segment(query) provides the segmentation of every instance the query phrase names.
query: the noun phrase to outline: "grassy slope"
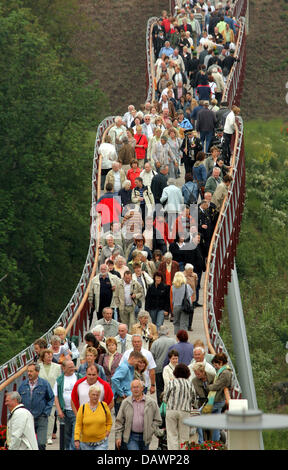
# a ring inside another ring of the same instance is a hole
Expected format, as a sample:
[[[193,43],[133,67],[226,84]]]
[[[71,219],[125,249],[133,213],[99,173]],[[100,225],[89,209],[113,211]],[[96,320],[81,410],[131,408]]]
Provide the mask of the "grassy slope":
[[[286,0],[250,0],[250,10],[249,33],[247,39],[247,53],[246,74],[243,94],[241,102],[241,108],[244,119],[253,119],[257,118],[270,119],[281,117],[287,118],[287,105],[285,100],[285,96],[287,92],[285,86],[288,79],[288,62],[287,58],[288,46],[287,36],[288,4]]]
[[[96,24],[95,32],[87,35],[81,33],[76,40],[78,53],[88,61],[93,75],[99,82],[100,86],[110,99],[110,105],[106,115],[125,114],[128,104],[134,104],[138,108],[146,100],[146,51],[145,44],[147,20],[151,17],[159,15],[163,9],[167,9],[168,0],[146,0],[142,2],[134,0],[96,0],[78,0]]]

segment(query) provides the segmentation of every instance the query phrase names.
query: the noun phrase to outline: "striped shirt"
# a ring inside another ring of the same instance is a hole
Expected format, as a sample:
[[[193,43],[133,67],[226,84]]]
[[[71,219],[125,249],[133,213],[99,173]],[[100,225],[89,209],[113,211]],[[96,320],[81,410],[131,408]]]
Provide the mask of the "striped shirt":
[[[194,386],[190,383],[188,379],[180,378],[175,378],[168,383],[165,387],[163,400],[167,406],[167,410],[175,410],[191,412],[193,409],[197,408],[196,397]]]

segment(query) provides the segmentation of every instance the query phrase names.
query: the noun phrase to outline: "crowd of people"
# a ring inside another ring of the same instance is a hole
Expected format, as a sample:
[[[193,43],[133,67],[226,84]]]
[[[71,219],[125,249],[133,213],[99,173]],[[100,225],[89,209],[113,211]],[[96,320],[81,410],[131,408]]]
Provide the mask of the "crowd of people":
[[[240,109],[221,100],[227,77],[235,61],[235,45],[239,24],[232,14],[230,1],[216,5],[212,2],[178,0],[173,15],[164,11],[152,30],[156,99],[143,105],[139,111],[131,104],[124,116],[117,116],[99,148],[101,156],[101,188],[103,192],[95,207],[101,215],[101,234],[98,272],[91,282],[88,299],[90,304],[89,331],[85,336],[85,345],[80,351],[62,327],[57,327],[48,345],[43,339],[35,341],[35,363],[28,365],[28,377],[15,392],[6,393],[6,403],[12,415],[8,423],[8,449],[29,448],[43,450],[53,442],[58,420],[65,427],[64,450],[107,450],[111,428],[115,425],[115,445],[116,449],[141,450],[148,449],[154,435],[159,439],[159,448],[179,451],[183,442],[189,440],[190,429],[182,420],[194,413],[207,412],[220,413],[226,406],[225,389],[230,387],[232,374],[224,354],[209,355],[200,339],[189,343],[189,332],[193,331],[194,310],[200,307],[199,292],[211,240],[222,205],[231,183],[231,141]],[[202,443],[207,435],[206,430],[197,429],[197,440]],[[23,426],[27,420],[27,410],[31,412],[29,431]],[[215,429],[212,438],[219,441],[221,432]],[[169,333],[169,322],[173,322],[173,334]],[[37,437],[30,429],[33,423]]]

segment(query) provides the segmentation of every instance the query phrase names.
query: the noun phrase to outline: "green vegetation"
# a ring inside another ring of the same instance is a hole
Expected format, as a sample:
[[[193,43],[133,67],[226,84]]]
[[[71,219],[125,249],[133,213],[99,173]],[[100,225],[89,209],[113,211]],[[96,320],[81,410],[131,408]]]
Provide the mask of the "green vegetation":
[[[236,260],[239,279],[254,378],[259,409],[269,413],[288,413],[288,406],[280,406],[280,395],[271,389],[275,382],[287,382],[286,345],[288,338],[288,322],[287,311],[288,307],[287,286],[288,260],[286,254],[288,250],[288,159],[287,155],[288,135],[282,121],[253,121],[245,122],[246,191],[246,202]],[[288,431],[276,432],[272,431],[264,433],[265,449],[287,449]],[[225,313],[221,335],[233,358],[233,348],[228,323],[228,318]]]
[[[18,311],[10,330],[24,328],[28,316],[33,323],[34,335],[43,334],[58,317],[73,293],[82,272],[89,244],[89,223],[90,217],[92,157],[94,144],[91,140],[91,134],[104,116],[107,101],[96,82],[92,81],[86,65],[74,57],[67,45],[73,41],[71,26],[64,28],[65,8],[68,4],[76,19],[76,2],[69,2],[59,0],[31,2],[27,1],[5,0],[0,3],[0,68],[1,72],[0,95],[0,166],[0,318],[5,320],[0,331],[0,364],[19,351],[20,340],[14,341],[14,350],[4,347],[6,340],[3,327],[11,317],[6,311]],[[48,20],[51,15],[46,15],[47,25],[42,21],[48,3],[55,14],[55,24],[65,31],[63,38],[55,32]],[[29,10],[29,4],[37,6],[37,12]]]

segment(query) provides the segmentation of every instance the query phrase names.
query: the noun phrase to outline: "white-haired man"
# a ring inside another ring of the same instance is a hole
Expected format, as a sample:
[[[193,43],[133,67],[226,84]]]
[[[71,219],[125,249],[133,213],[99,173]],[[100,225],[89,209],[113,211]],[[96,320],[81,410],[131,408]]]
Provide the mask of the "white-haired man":
[[[7,446],[9,450],[38,450],[38,445],[35,432],[33,415],[24,406],[21,402],[21,396],[16,390],[11,392],[7,392],[5,398],[5,403],[10,413],[7,425]]]

